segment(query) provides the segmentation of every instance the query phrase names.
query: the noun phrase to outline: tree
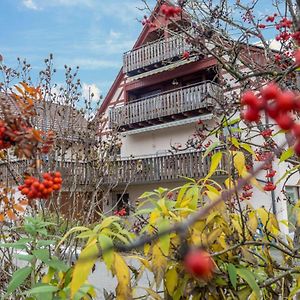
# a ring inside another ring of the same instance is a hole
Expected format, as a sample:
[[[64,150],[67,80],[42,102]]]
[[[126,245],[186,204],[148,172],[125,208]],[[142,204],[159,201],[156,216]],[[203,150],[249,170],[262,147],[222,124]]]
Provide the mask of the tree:
[[[292,2],[276,3],[274,14],[260,18],[255,17],[258,1],[248,6],[237,0],[231,7],[229,1],[220,1],[217,5],[214,1],[202,2],[192,0],[179,2],[177,7],[165,2],[158,13],[171,20],[173,30],[177,27],[186,34],[192,51],[184,53],[182,59],[188,59],[193,55],[211,55],[218,61],[218,68],[225,70],[228,80],[234,80],[239,89],[232,89],[232,83],[226,82],[225,74],[216,79],[228,89],[223,100],[217,99],[218,105],[214,112],[216,121],[214,128],[206,128],[199,122],[197,131],[185,146],[197,148],[206,142],[205,156],[211,156],[210,171],[204,178],[188,180],[186,184],[173,190],[157,189],[152,192],[145,192],[135,214],[137,218],[135,227],[123,216],[104,216],[94,225],[84,224],[80,221],[58,242],[52,241],[56,248],[46,248],[57,255],[53,258],[41,256],[47,246],[38,245],[36,237],[47,235],[45,228],[52,225],[36,218],[26,219],[24,226],[26,234],[31,235],[30,240],[22,240],[24,232],[17,233],[15,244],[9,243],[2,244],[2,249],[30,246],[26,257],[30,262],[29,266],[16,271],[5,288],[5,292],[23,291],[38,299],[39,292],[51,298],[74,299],[84,293],[85,297],[92,297],[93,291],[86,281],[96,261],[103,258],[108,270],[118,278],[118,284],[114,296],[118,299],[131,299],[143,272],[153,273],[153,278],[148,287],[144,288],[145,298],[162,299],[291,299],[299,290],[299,258],[297,238],[293,241],[283,228],[289,224],[288,220],[280,220],[275,213],[263,207],[255,208],[251,206],[252,189],[263,189],[267,194],[285,185],[285,180],[299,169],[298,151],[298,126],[299,98],[295,73],[299,65],[299,52],[292,53],[299,40],[298,17]],[[66,257],[64,253],[72,245],[83,246],[74,267],[64,266],[59,259]],[[32,151],[24,156],[37,155],[47,140],[38,138],[42,133],[30,126]],[[282,41],[280,50],[272,50],[263,34],[266,25],[278,31],[277,40]],[[272,161],[287,165],[286,173],[275,183]],[[18,133],[10,133],[3,141],[5,147],[19,147]],[[95,149],[108,162],[111,154],[106,143],[104,148],[96,144]],[[25,100],[29,103],[26,92],[40,97],[41,92],[24,83]],[[223,186],[215,181],[213,175],[221,168],[226,178]],[[47,269],[46,279],[36,268],[39,259]],[[264,169],[267,181],[262,185],[256,180],[256,176]],[[145,26],[154,26],[157,15],[144,20]],[[235,15],[231,16],[232,8],[240,9],[244,23]],[[234,38],[227,32],[231,27],[239,30],[239,36]],[[143,208],[147,201],[153,205],[152,209]],[[295,204],[294,212],[298,217],[299,203]],[[183,15],[189,12],[187,22],[182,22]],[[11,118],[3,118],[10,129]],[[65,98],[71,100],[78,96],[74,93]],[[130,264],[130,260],[137,260],[139,267]],[[207,143],[212,136],[217,136],[215,142]],[[221,150],[213,153],[217,146],[222,146]],[[44,290],[36,290],[42,282]],[[47,79],[45,86],[41,85],[43,91],[47,89]],[[299,229],[299,218],[294,225]],[[174,146],[174,151],[180,151],[180,147]],[[260,46],[252,44],[260,40]],[[18,120],[12,123],[23,124]],[[6,265],[10,260],[4,259]]]

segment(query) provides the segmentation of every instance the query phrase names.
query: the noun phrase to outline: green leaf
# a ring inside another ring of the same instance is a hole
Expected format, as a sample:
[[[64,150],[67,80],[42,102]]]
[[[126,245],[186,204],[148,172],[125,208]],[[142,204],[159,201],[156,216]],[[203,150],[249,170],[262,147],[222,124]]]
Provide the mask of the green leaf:
[[[27,278],[30,274],[32,270],[32,267],[25,267],[20,269],[19,269],[15,272],[14,272],[10,281],[7,288],[7,294],[10,294],[14,292]]]
[[[100,246],[102,250],[105,250],[113,246],[113,242],[111,238],[103,234],[98,235],[98,239]],[[113,263],[114,255],[112,248],[111,250],[107,251],[103,254],[103,259],[108,269],[111,269],[112,263]]]
[[[37,241],[37,246],[41,246],[39,247],[46,246],[55,245],[56,243],[56,241],[52,240],[41,240]]]
[[[285,161],[294,155],[294,150],[292,147],[288,149],[283,152],[280,157],[280,162],[284,162]]]
[[[32,253],[35,257],[44,262],[48,260],[49,260],[49,250],[45,249],[39,249],[37,250],[33,250]]]
[[[247,269],[243,268],[239,268],[238,270],[237,268],[237,273],[241,278],[245,280],[250,287],[255,293],[258,298],[260,298],[260,289],[255,279],[255,277],[253,273]]]
[[[32,239],[27,238],[23,238],[15,242],[11,243],[6,243],[0,244],[0,247],[6,248],[23,249],[27,249],[27,244],[33,241],[32,240]]]
[[[38,249],[38,250],[31,251],[35,257],[40,260],[48,266],[60,271],[66,272],[69,268],[67,265],[56,257],[53,256],[51,259],[49,256],[49,251],[46,249]]]
[[[25,292],[31,295],[36,294],[49,293],[53,293],[59,290],[59,288],[55,286],[49,285],[41,285],[43,286],[38,286],[33,288],[27,292]]]
[[[237,272],[236,267],[232,264],[230,264],[232,263],[228,264],[227,269],[229,275],[230,281],[235,290],[236,290],[237,278]]]
[[[16,258],[20,260],[31,262],[34,257],[33,255],[21,254],[16,254],[15,257]]]
[[[160,248],[162,252],[165,256],[167,256],[169,255],[170,243],[170,234],[165,234],[159,238],[159,242]],[[164,231],[170,227],[169,221],[167,219],[163,219],[159,222],[158,223],[158,232]]]

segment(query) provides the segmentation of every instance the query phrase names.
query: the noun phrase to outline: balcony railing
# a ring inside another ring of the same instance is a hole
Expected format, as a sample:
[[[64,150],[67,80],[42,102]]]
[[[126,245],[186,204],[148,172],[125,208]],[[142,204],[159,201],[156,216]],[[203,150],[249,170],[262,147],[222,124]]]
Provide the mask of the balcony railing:
[[[220,86],[215,83],[208,81],[207,81],[193,85],[176,89],[145,98],[140,99],[134,102],[131,102],[123,106],[114,108],[110,110],[110,127],[125,127],[134,124],[166,117],[185,113],[191,111],[198,111],[203,108],[207,108],[215,105],[214,100],[220,96]]]
[[[178,180],[182,177],[199,178],[204,177],[209,171],[211,160],[209,156],[203,157],[203,151],[190,152],[138,158],[123,159],[110,162],[104,167],[98,168],[92,163],[74,162],[59,162],[54,170],[61,172],[64,181],[63,185],[65,188],[69,186],[75,187],[84,185],[88,186],[92,186],[99,183],[106,184],[131,184]],[[8,183],[15,186],[23,183],[23,175],[30,165],[31,161],[15,161],[8,164],[4,163],[0,165],[0,176],[2,184]],[[219,169],[224,171],[225,167],[225,160],[223,160]],[[217,171],[215,175],[218,176],[224,175],[223,171]]]
[[[184,51],[188,51],[191,49],[191,45],[186,42],[186,38],[183,34],[179,34],[147,45],[142,46],[131,51],[125,53],[123,59],[123,71],[129,75],[134,75],[140,71],[145,70],[145,68],[153,66],[160,63],[166,63],[171,60],[178,58],[181,58]]]
[[[181,177],[197,178],[205,177],[208,173],[210,168],[211,159],[207,155],[203,160],[203,151],[196,151],[192,152],[165,155],[159,156],[153,156],[136,159],[132,159],[122,160],[114,162],[111,168],[109,168],[109,173],[105,176],[104,181],[108,183],[112,183],[116,182],[121,184],[134,183],[144,183],[164,181],[169,181],[180,180]],[[221,163],[220,170],[225,170],[225,159]],[[224,171],[217,171],[215,175],[220,176],[225,175]]]

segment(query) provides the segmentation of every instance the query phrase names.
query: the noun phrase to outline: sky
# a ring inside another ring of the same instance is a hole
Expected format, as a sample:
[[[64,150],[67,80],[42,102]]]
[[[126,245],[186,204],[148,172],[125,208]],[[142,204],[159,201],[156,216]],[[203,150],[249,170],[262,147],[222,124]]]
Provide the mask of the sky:
[[[55,80],[60,85],[64,79],[64,64],[73,67],[80,66],[79,77],[82,81],[83,95],[87,96],[89,89],[95,94],[95,99],[101,95],[105,96],[118,72],[122,64],[122,54],[131,49],[143,26],[138,20],[142,19],[145,12],[139,9],[144,7],[141,0],[0,0],[0,53],[3,57],[6,65],[13,67],[17,65],[17,57],[26,58],[32,66],[32,71],[35,77],[42,68],[44,59],[53,52],[57,74]]]
[[[58,72],[54,80],[59,85],[64,82],[64,64],[73,67],[80,66],[79,77],[82,81],[83,96],[87,96],[89,90],[95,94],[95,100],[99,99],[100,95],[105,96],[113,82],[122,64],[122,54],[131,49],[143,27],[139,21],[150,12],[141,10],[144,6],[142,0],[0,0],[0,53],[4,58],[4,63],[12,68],[17,65],[17,57],[26,58],[32,67],[33,77],[37,78],[37,74],[43,67],[43,60],[53,52],[55,65]],[[268,1],[262,0],[259,5],[260,14],[265,15],[270,9],[267,4]],[[152,7],[156,0],[146,0]]]

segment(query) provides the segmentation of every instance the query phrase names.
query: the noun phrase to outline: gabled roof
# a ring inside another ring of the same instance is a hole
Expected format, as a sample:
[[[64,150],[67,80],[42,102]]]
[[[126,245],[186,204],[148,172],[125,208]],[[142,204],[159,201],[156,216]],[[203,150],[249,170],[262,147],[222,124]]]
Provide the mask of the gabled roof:
[[[114,94],[120,83],[124,78],[125,74],[123,72],[123,67],[122,67],[119,72],[111,87],[106,96],[99,109],[98,114],[103,114],[110,103]],[[143,44],[147,37],[153,30],[153,28],[147,24],[146,24],[138,37],[132,49],[132,50],[139,47]],[[162,4],[174,5],[175,4],[168,0],[158,0],[157,3],[150,16],[149,19],[152,22],[154,22],[160,10],[160,8]]]

